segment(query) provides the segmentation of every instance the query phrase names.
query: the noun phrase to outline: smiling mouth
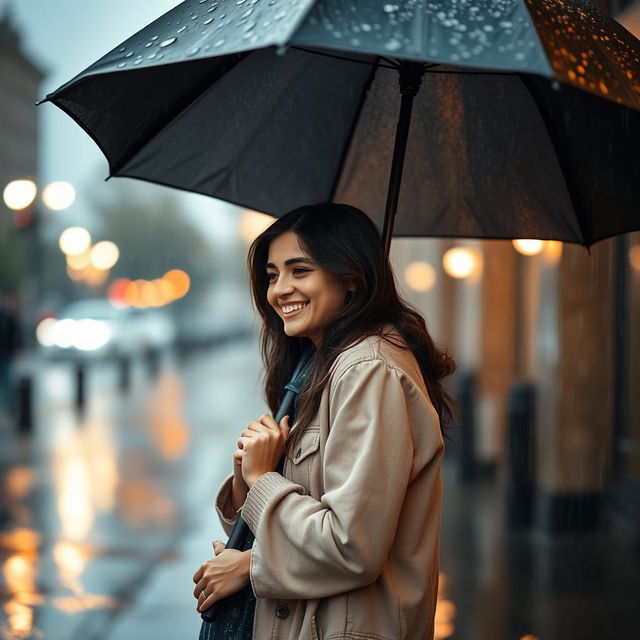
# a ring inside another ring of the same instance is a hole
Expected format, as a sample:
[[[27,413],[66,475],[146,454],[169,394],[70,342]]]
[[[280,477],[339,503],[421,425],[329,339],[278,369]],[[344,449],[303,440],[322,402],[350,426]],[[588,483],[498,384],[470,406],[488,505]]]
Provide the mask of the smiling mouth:
[[[280,307],[285,318],[291,317],[297,314],[303,310],[309,303],[304,303],[300,304],[284,305]]]

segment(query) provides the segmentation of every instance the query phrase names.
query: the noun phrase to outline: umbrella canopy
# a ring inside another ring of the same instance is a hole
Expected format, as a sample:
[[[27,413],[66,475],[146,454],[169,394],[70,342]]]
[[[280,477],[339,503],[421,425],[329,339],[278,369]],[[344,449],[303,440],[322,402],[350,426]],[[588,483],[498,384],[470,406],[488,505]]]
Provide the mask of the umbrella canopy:
[[[107,157],[111,175],[138,178],[213,196],[274,215],[311,202],[336,200],[362,207],[380,224],[386,208],[397,208],[394,234],[499,238],[533,237],[591,244],[605,237],[640,228],[637,210],[640,164],[636,160],[640,126],[640,43],[626,30],[584,1],[442,0],[187,0],[122,44],[45,99],[62,108],[92,136]],[[416,94],[406,145],[402,183],[397,175],[395,201],[389,206],[387,188],[395,148],[400,99],[399,70],[404,94]]]

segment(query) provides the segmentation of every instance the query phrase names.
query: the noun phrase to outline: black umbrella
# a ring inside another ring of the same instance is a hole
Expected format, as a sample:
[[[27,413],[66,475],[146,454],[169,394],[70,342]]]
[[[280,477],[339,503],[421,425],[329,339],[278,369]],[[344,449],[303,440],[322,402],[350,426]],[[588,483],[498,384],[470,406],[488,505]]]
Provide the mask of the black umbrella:
[[[209,195],[275,215],[309,202],[335,200],[358,205],[384,225],[388,243],[396,209],[395,235],[555,239],[586,244],[639,227],[637,143],[640,138],[640,43],[618,24],[584,1],[462,0],[444,2],[412,0],[187,0],[123,43],[46,99],[63,109],[93,137],[109,161],[110,175],[133,177]],[[398,78],[403,99],[399,110]]]

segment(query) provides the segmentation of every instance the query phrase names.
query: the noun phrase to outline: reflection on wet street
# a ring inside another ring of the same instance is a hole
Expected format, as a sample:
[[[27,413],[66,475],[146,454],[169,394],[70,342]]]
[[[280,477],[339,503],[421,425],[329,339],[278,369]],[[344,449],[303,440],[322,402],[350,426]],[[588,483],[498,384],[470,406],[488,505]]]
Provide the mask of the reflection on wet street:
[[[210,540],[223,536],[210,506],[217,483],[228,473],[236,435],[244,425],[264,412],[259,386],[259,357],[256,343],[238,341],[181,361],[166,353],[157,373],[144,360],[134,363],[131,388],[123,394],[118,385],[118,372],[111,364],[93,363],[87,370],[87,408],[80,417],[73,407],[73,373],[70,363],[35,363],[37,396],[36,427],[31,437],[19,439],[9,424],[2,426],[0,529],[0,559],[2,570],[0,638],[123,638],[145,636],[145,617],[137,618],[134,611],[153,593],[161,599],[153,604],[150,627],[161,618],[159,637],[172,637],[191,628],[194,638],[200,623],[193,606],[191,576],[197,565],[210,555]],[[176,568],[178,577],[169,589],[153,585]],[[137,630],[132,636],[126,619],[130,618]],[[184,550],[193,542],[191,555]]]
[[[31,437],[19,439],[10,425],[2,425],[0,528],[0,639],[107,640],[197,638],[200,621],[194,609],[191,577],[197,566],[211,554],[211,540],[225,537],[211,508],[216,486],[228,472],[237,432],[264,411],[259,385],[260,367],[257,343],[239,340],[182,358],[166,353],[156,369],[143,359],[133,365],[130,389],[121,391],[116,366],[94,363],[87,370],[87,406],[80,417],[73,407],[73,372],[69,363],[33,363],[37,372],[36,426]],[[457,480],[455,462],[449,452],[445,461],[441,572],[434,638],[458,640],[553,640],[627,638],[640,610],[638,548],[630,534],[621,529],[581,538],[553,538],[534,532],[508,533],[504,526],[503,489],[500,481],[481,480],[464,486]]]

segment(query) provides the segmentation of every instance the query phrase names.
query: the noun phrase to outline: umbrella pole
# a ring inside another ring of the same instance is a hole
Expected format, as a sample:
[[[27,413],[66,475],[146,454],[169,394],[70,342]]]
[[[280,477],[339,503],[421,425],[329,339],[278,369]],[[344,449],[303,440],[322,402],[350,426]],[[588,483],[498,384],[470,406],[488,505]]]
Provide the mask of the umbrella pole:
[[[398,203],[409,130],[413,101],[420,88],[422,77],[425,71],[425,65],[421,63],[402,61],[399,68],[400,74],[399,80],[401,99],[400,113],[397,125],[395,141],[386,202],[382,233],[382,239],[386,256],[389,254],[394,222]]]

